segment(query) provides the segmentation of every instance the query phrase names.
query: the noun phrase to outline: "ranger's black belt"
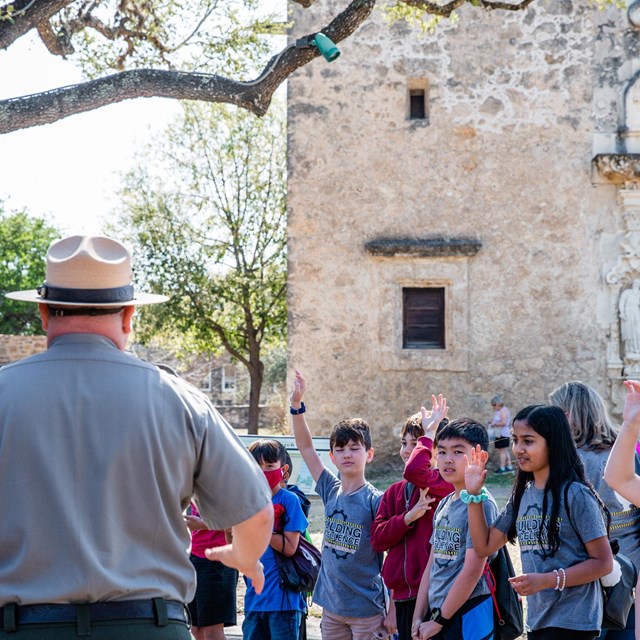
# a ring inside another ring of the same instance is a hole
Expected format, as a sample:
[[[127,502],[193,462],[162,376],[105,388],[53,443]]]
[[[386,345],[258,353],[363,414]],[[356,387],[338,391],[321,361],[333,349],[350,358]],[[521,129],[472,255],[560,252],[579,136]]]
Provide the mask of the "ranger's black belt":
[[[154,599],[70,604],[48,604],[18,605],[11,603],[0,608],[0,623],[5,632],[15,631],[19,625],[53,623],[77,623],[80,630],[94,622],[113,620],[134,620],[147,619],[154,622],[159,626],[166,626],[169,620],[179,621],[185,624],[189,623],[187,610],[182,603],[174,601],[168,601],[161,598]]]

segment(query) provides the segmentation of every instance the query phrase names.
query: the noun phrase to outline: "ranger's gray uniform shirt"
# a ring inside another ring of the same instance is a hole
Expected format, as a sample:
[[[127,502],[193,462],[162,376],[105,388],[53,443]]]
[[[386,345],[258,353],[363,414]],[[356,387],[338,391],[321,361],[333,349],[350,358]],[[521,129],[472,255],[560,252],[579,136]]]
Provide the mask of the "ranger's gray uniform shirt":
[[[193,495],[208,527],[222,530],[250,518],[272,501],[263,473],[231,429],[202,394],[183,380],[120,350],[107,338],[89,334],[71,334],[57,337],[46,352],[0,368],[0,606],[11,601],[20,604],[86,602],[160,597],[189,603],[195,591],[195,574],[186,552],[191,540],[182,515]]]

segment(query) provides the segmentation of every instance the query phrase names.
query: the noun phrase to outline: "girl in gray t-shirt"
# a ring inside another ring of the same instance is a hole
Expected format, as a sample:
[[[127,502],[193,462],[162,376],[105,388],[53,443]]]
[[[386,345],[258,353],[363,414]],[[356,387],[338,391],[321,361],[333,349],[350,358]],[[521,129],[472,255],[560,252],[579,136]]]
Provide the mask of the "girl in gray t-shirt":
[[[515,417],[512,425],[513,452],[519,467],[510,499],[490,528],[480,505],[472,502],[468,506],[469,524],[474,548],[482,556],[493,553],[507,542],[519,541],[523,574],[510,579],[512,587],[528,601],[527,626],[529,640],[593,640],[598,636],[602,617],[602,601],[598,580],[612,570],[612,557],[603,516],[604,505],[585,479],[583,465],[578,455],[565,413],[557,407],[534,405],[521,410]],[[477,450],[473,456],[465,477],[467,489],[471,494],[480,494],[486,473],[487,453]]]

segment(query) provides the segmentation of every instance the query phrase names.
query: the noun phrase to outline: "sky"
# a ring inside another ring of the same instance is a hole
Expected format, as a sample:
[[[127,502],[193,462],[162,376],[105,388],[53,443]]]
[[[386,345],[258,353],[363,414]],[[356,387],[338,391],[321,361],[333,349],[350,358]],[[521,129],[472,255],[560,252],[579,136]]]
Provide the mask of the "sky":
[[[176,101],[162,98],[143,98],[124,102],[66,118],[55,123],[0,135],[0,197],[6,211],[27,209],[31,215],[42,216],[66,233],[100,233],[106,220],[112,217],[117,200],[115,195],[120,183],[119,175],[132,168],[134,152],[156,132],[161,131],[181,109]],[[81,74],[73,63],[51,55],[38,39],[29,35],[20,39],[6,51],[0,51],[0,99],[26,95],[82,81]]]

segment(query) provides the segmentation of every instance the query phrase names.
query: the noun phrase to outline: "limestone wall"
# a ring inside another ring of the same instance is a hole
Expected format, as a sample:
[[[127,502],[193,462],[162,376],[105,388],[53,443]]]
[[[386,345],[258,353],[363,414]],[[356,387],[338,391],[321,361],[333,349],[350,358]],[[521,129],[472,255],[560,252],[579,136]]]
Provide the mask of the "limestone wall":
[[[308,376],[308,421],[321,434],[345,416],[363,416],[371,422],[379,452],[394,457],[398,425],[434,393],[443,392],[449,400],[452,417],[468,414],[486,421],[491,415],[490,396],[501,392],[512,410],[545,399],[549,391],[566,379],[582,379],[608,395],[607,349],[613,301],[603,282],[603,272],[615,263],[622,226],[615,187],[592,182],[591,167],[595,134],[614,139],[623,91],[622,74],[629,76],[639,37],[618,8],[601,12],[586,3],[553,0],[534,4],[526,13],[484,12],[465,5],[456,24],[439,26],[435,35],[420,35],[401,26],[387,27],[378,12],[350,40],[341,44],[342,56],[330,65],[320,58],[300,70],[289,84],[289,362]],[[441,284],[447,288],[447,344],[444,350],[403,350],[401,344],[401,288]],[[475,238],[482,246],[475,256],[429,257],[370,255],[364,244],[379,238],[421,238],[430,236]],[[428,87],[428,123],[407,118],[408,91],[414,82]],[[322,6],[304,12],[295,8],[296,34],[317,29]]]
[[[0,365],[8,363],[34,354],[46,350],[46,336],[28,336],[0,335]]]

